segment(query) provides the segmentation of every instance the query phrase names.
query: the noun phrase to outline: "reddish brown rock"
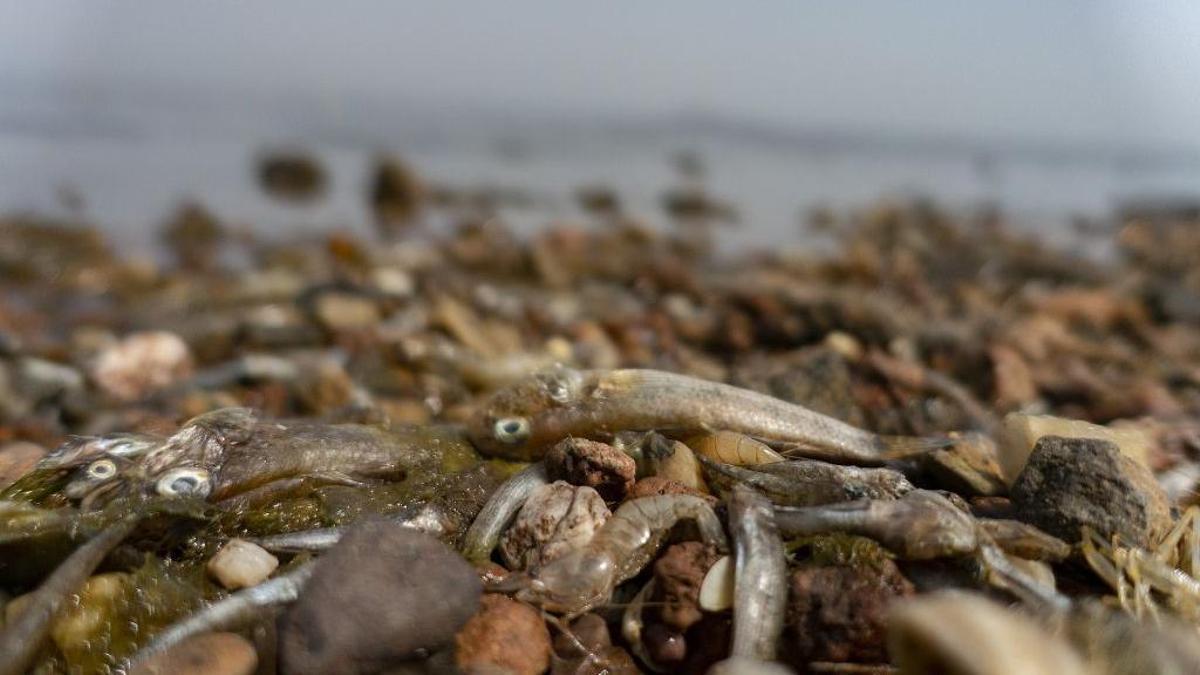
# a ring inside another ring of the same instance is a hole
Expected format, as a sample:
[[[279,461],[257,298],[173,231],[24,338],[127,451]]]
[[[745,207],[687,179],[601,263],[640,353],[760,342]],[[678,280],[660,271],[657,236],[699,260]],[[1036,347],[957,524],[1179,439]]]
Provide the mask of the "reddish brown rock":
[[[882,558],[873,564],[853,567],[840,565],[812,566],[794,570],[791,575],[787,627],[781,642],[786,659],[800,670],[813,661],[876,663],[886,661],[886,614],[893,601],[915,594],[912,584],[904,578],[891,560]]]
[[[593,487],[607,502],[621,501],[634,484],[636,471],[636,462],[623,452],[607,444],[579,438],[567,438],[555,445],[546,455],[545,462],[550,480],[564,480],[575,485]]]
[[[719,557],[713,547],[693,541],[676,544],[668,548],[654,564],[655,589],[652,601],[663,603],[659,608],[659,614],[664,624],[682,633],[702,618],[703,614],[699,606],[699,593],[705,574]]]
[[[552,648],[549,632],[539,612],[531,606],[497,594],[489,594],[483,598],[480,610],[463,627],[456,636],[456,663],[464,673],[506,672],[515,675],[539,675],[549,668]]]

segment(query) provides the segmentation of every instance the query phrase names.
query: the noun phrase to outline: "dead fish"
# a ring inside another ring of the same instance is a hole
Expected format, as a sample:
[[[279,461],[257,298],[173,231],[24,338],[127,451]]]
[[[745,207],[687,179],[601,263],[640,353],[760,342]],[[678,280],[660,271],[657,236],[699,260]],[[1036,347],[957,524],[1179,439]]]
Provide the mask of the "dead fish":
[[[591,438],[632,430],[697,431],[726,430],[757,438],[805,444],[848,462],[877,463],[947,445],[947,439],[881,436],[789,402],[746,389],[662,371],[633,369],[580,371],[560,366],[534,375],[495,394],[473,418],[468,428],[471,439],[483,453],[530,462],[541,457],[550,446],[568,436]]]

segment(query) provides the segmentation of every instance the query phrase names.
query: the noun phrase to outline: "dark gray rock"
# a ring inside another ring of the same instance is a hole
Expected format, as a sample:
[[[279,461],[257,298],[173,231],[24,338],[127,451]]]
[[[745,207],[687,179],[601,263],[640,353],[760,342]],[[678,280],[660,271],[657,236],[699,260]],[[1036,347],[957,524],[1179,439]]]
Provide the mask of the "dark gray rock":
[[[1082,526],[1089,526],[1106,539],[1117,533],[1125,545],[1149,547],[1171,527],[1170,507],[1165,494],[1145,467],[1122,454],[1113,442],[1097,439],[1044,436],[1037,442],[1024,469],[1012,487],[1011,497],[1016,518],[1039,528],[1070,543],[1080,542]]]
[[[291,675],[372,672],[450,644],[459,628],[478,610],[482,588],[474,569],[448,546],[428,535],[382,519],[371,519],[355,525],[320,561],[297,603],[280,619],[280,659],[282,671]]]

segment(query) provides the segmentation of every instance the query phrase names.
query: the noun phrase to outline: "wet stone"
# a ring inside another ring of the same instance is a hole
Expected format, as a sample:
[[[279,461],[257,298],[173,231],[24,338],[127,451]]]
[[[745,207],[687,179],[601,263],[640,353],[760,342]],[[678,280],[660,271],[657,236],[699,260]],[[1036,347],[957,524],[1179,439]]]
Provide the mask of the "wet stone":
[[[481,585],[474,569],[450,548],[433,537],[392,522],[371,518],[352,527],[337,545],[317,561],[313,575],[298,600],[280,619],[280,660],[283,671],[294,674],[367,672],[450,644],[459,628],[472,616],[479,605]]]
[[[149,659],[140,663],[129,671],[131,675],[249,675],[257,669],[258,659],[253,645],[244,638],[233,633],[204,633],[192,637]]]
[[[479,612],[469,620],[456,637],[456,663],[464,673],[486,673],[503,672],[515,675],[537,675],[550,668],[551,642],[549,632],[539,611],[528,605],[498,594],[489,594],[483,598]]]
[[[680,543],[667,548],[654,564],[655,591],[652,600],[662,603],[658,612],[665,625],[683,632],[703,617],[699,604],[700,589],[707,572],[720,556],[713,547],[695,541]]]
[[[636,463],[630,456],[607,444],[579,438],[567,438],[556,445],[546,454],[545,461],[549,477],[553,480],[564,480],[575,485],[592,487],[607,501],[612,502],[622,500],[635,481]]]
[[[279,564],[277,559],[261,547],[251,542],[240,539],[232,539],[223,546],[208,562],[206,566],[208,573],[227,589],[234,590],[256,585],[269,577]]]
[[[1038,441],[1025,467],[1014,483],[1011,494],[1015,517],[1069,543],[1081,541],[1081,527],[1090,527],[1106,540],[1116,533],[1124,544],[1150,548],[1171,526],[1170,506],[1165,494],[1147,469],[1139,463],[1121,454],[1116,444],[1106,440],[1045,436]]]
[[[532,492],[513,523],[501,538],[499,546],[502,557],[509,569],[522,570],[549,562],[587,543],[610,516],[609,510],[598,493],[590,487],[575,487],[561,480],[538,488]]]

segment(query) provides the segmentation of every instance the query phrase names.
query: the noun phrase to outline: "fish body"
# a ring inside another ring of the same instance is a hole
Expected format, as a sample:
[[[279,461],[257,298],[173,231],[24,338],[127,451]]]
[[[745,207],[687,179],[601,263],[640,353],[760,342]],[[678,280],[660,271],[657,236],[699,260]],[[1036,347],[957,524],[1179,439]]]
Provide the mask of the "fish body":
[[[781,399],[738,387],[662,371],[633,369],[579,371],[560,366],[540,373],[495,394],[469,423],[470,438],[483,453],[523,461],[537,460],[552,445],[566,437],[608,437],[619,431],[652,430],[687,432],[726,430],[757,438],[811,446],[848,461],[878,463],[886,458],[944,445],[944,441],[881,436]]]

